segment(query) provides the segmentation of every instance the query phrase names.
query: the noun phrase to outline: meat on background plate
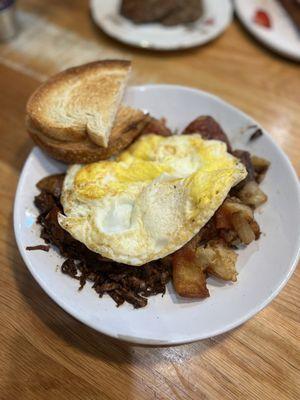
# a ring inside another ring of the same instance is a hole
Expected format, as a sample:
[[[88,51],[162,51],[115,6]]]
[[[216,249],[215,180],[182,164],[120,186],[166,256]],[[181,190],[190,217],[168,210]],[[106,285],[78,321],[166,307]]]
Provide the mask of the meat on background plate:
[[[202,4],[202,0],[163,0],[165,1],[157,0],[123,0],[122,2],[120,11],[123,16],[138,24],[159,22],[160,23],[167,26],[173,26],[181,24],[193,22],[200,18],[203,12]]]

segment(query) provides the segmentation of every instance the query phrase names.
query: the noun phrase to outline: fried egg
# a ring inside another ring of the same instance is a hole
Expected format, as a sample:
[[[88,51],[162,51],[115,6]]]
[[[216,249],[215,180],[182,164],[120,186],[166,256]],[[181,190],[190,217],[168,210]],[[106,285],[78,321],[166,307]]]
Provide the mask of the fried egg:
[[[65,215],[59,214],[59,224],[76,239],[83,243],[91,250],[117,262],[138,266],[173,253],[195,236],[214,214],[224,200],[231,188],[245,178],[247,173],[242,163],[227,152],[224,142],[203,140],[199,134],[179,135],[164,137],[152,134],[141,137],[117,158],[86,165],[73,165],[68,170],[64,182],[61,200]]]

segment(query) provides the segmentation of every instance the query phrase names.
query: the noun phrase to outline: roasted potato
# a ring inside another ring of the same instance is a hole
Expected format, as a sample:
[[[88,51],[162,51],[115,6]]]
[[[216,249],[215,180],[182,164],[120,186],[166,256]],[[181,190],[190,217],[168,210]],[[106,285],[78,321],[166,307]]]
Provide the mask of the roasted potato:
[[[255,240],[255,235],[252,229],[250,224],[241,211],[234,213],[231,216],[231,222],[235,231],[236,231],[239,237],[242,242],[243,243],[247,245],[251,243],[251,242]]]
[[[228,248],[222,240],[212,240],[205,246],[198,247],[196,251],[196,257],[199,264],[201,265],[202,269],[215,276],[224,280],[229,281],[237,281],[237,272],[235,266],[237,258],[237,255],[232,249]]]
[[[189,243],[179,250],[173,255],[172,265],[173,271],[173,283],[176,291],[179,295],[183,297],[194,298],[205,298],[209,296],[209,292],[206,286],[206,277],[205,273],[202,269],[200,264],[196,256],[196,248],[194,244]]]
[[[241,203],[240,199],[232,197],[234,198],[227,198],[219,209],[216,214],[216,225],[217,229],[220,229],[228,232],[233,231],[237,234],[241,242],[245,244],[249,244],[254,240],[258,239],[260,235],[260,230],[258,225],[254,218],[253,211],[250,206]],[[244,187],[246,188],[248,184]],[[224,239],[226,237],[223,235]]]
[[[255,174],[255,179],[257,183],[261,183],[263,180],[270,165],[270,162],[264,158],[253,155],[251,157],[252,164],[254,168]]]
[[[254,208],[256,208],[267,201],[267,197],[265,193],[260,189],[257,182],[255,181],[250,181],[245,184],[245,185],[237,194],[238,198],[245,204],[250,206]]]

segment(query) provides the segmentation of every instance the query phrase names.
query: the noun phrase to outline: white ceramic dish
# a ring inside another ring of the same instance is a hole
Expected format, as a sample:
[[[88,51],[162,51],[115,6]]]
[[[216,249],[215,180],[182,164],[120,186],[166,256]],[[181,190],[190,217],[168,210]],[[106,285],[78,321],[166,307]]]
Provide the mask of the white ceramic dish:
[[[249,32],[255,36],[261,42],[274,51],[284,56],[300,62],[300,34],[284,9],[277,0],[234,0],[236,13],[243,24]],[[266,11],[270,17],[272,24],[272,28],[265,28],[256,24],[253,20],[254,15],[259,8]]]
[[[214,39],[224,31],[232,21],[233,8],[230,0],[204,0],[204,15],[196,22],[187,26],[165,27],[159,24],[150,24],[136,25],[119,14],[121,0],[91,0],[90,5],[91,13],[94,21],[106,34],[124,43],[138,47],[155,50],[178,50],[202,45]]]
[[[179,298],[170,283],[165,297],[157,296],[151,297],[146,308],[135,310],[129,303],[117,308],[112,300],[106,295],[100,300],[89,284],[82,291],[78,292],[78,282],[70,277],[63,275],[57,267],[61,265],[62,259],[53,248],[48,253],[41,251],[25,251],[26,246],[44,243],[39,237],[40,229],[35,223],[37,212],[32,200],[38,192],[35,185],[41,178],[50,174],[65,170],[65,166],[49,158],[36,147],[30,154],[24,166],[20,179],[15,200],[14,219],[15,234],[21,254],[32,275],[53,300],[74,317],[91,327],[110,336],[132,342],[147,344],[175,344],[191,342],[223,333],[243,323],[267,305],[279,292],[287,282],[296,265],[300,246],[300,195],[297,177],[288,159],[267,133],[255,141],[249,143],[250,125],[257,124],[250,117],[216,97],[202,91],[178,86],[160,85],[151,85],[128,88],[125,101],[131,106],[148,110],[156,117],[167,116],[169,127],[181,129],[200,114],[213,116],[221,125],[230,138],[234,147],[246,149],[271,161],[272,165],[262,186],[270,200],[255,214],[263,232],[259,241],[240,251],[238,262],[238,283],[230,284],[210,277],[208,283],[211,297],[203,301],[190,300]]]

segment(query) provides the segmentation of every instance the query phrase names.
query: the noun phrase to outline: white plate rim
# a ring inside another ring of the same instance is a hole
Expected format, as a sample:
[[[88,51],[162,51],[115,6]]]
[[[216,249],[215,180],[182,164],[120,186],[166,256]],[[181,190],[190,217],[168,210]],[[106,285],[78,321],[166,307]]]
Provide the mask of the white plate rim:
[[[199,337],[189,337],[188,339],[176,340],[149,340],[138,337],[130,337],[128,338],[122,337],[122,341],[144,345],[152,345],[156,346],[165,345],[177,345],[189,343],[214,337],[229,331],[243,324],[267,306],[281,291],[287,283],[295,270],[300,258],[300,235],[297,239],[297,249],[292,256],[288,272],[272,293],[258,306],[250,311],[242,317],[228,324],[208,335],[199,335]],[[27,158],[22,169],[17,187],[14,204],[14,214],[13,219],[15,236],[18,248],[25,264],[34,278],[49,297],[65,311],[79,321],[101,333],[119,340],[121,338],[104,327],[100,330],[98,325],[80,315],[70,306],[61,300],[58,295],[47,286],[43,282],[35,273],[34,268],[32,268],[29,254],[25,249],[21,240],[18,228],[18,216],[20,208],[21,196],[20,196],[26,172],[26,166],[30,163],[30,159],[33,155],[34,148]],[[141,85],[131,86],[131,88],[138,90],[157,89],[162,88],[183,89],[206,96],[222,103],[227,107],[231,108],[231,110],[239,113],[259,127],[261,127],[254,119],[239,109],[215,95],[202,90],[179,85],[165,84],[150,84],[146,85]],[[284,161],[294,182],[297,193],[298,204],[300,204],[300,187],[298,177],[289,159],[282,149],[279,147],[268,132],[264,130],[264,134],[275,148]]]
[[[199,41],[191,44],[172,45],[168,45],[158,44],[153,42],[145,47],[139,40],[131,40],[125,37],[120,38],[120,35],[113,30],[109,29],[106,24],[102,22],[98,15],[97,10],[99,0],[90,0],[90,10],[92,18],[95,24],[107,35],[120,42],[125,44],[136,48],[140,48],[145,50],[166,51],[186,50],[202,46],[214,40],[224,32],[230,25],[232,23],[234,10],[231,0],[226,0],[228,6],[230,10],[230,15],[227,20],[225,24],[220,27],[217,31],[210,35],[204,40],[199,37]]]
[[[287,49],[281,46],[278,46],[277,43],[272,40],[267,38],[260,34],[259,30],[255,28],[254,24],[249,23],[243,12],[243,9],[240,0],[234,0],[234,8],[237,15],[240,20],[245,28],[260,42],[268,48],[278,54],[288,58],[295,61],[300,61],[300,52],[299,54],[295,52],[291,52]]]

